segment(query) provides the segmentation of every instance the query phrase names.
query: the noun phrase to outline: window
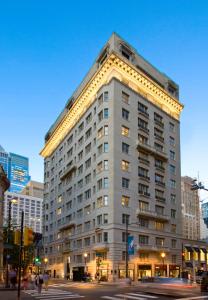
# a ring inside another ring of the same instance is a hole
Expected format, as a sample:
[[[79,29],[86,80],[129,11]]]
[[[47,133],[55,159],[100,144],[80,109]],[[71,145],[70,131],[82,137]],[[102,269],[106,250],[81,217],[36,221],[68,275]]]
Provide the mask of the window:
[[[108,214],[104,214],[103,217],[103,222],[104,224],[108,224]]]
[[[89,124],[92,119],[92,113],[90,113],[86,118],[86,123]]]
[[[155,197],[158,201],[163,202],[165,202],[164,193],[164,191],[156,189],[155,190]]]
[[[103,235],[103,240],[104,242],[108,242],[108,232],[104,232]]]
[[[78,181],[77,186],[80,190],[83,186],[83,179],[82,179]]]
[[[103,234],[99,233],[97,235],[97,242],[100,243],[102,242],[102,235]]]
[[[83,143],[84,139],[83,136],[78,140],[78,142],[79,148]]]
[[[172,204],[176,204],[176,195],[174,194],[172,194],[171,193],[170,198]]]
[[[164,181],[164,176],[163,176],[159,174],[155,173],[155,181],[156,183],[161,185],[165,185],[163,181]]]
[[[102,143],[99,147],[98,145],[98,155],[101,155],[103,151],[103,146]],[[96,155],[95,158],[96,160]]]
[[[154,143],[155,149],[160,152],[163,152],[164,150],[164,149],[163,145],[157,144],[159,143]]]
[[[103,205],[103,201],[102,197],[98,197],[100,198],[97,198],[97,208],[101,208]]]
[[[62,211],[61,207],[60,206],[57,210],[57,215],[60,215]]]
[[[169,167],[170,169],[170,173],[174,175],[176,174],[176,167],[174,165],[170,165]]]
[[[89,143],[85,148],[85,154],[87,155],[91,150],[91,143]]]
[[[122,224],[124,224],[128,223],[129,225],[129,221],[130,217],[128,214],[122,214]]]
[[[139,244],[144,245],[148,245],[149,243],[149,236],[143,235],[139,235]]]
[[[91,213],[91,209],[90,205],[86,206],[84,209],[84,213],[85,215],[89,215]]]
[[[98,105],[101,105],[103,102],[103,94],[101,94],[98,98]]]
[[[160,247],[164,247],[164,242],[165,242],[164,238],[162,238],[156,237],[156,245]]]
[[[127,196],[122,195],[121,202],[121,203],[123,207],[128,207],[129,205],[129,199],[131,199]]]
[[[138,127],[143,130],[147,132],[149,132],[148,127],[148,122],[147,122],[140,118],[138,118]]]
[[[172,188],[176,188],[176,181],[172,179],[170,179],[170,187]]]
[[[128,154],[129,154],[129,145],[123,142],[122,143],[122,152]]]
[[[103,165],[102,160],[101,162],[97,164],[97,171],[98,173],[102,171],[103,169]]]
[[[101,113],[98,114],[98,120],[100,123],[103,119],[103,110],[99,112]]]
[[[91,189],[87,189],[89,190],[85,191],[85,200],[87,200],[91,198]]]
[[[91,181],[91,173],[85,176],[85,184],[89,184]]]
[[[103,127],[102,127],[98,130],[97,135],[98,139],[102,137],[103,135]]]
[[[109,99],[109,95],[108,91],[105,91],[104,94],[104,101],[106,101],[106,103]]]
[[[129,237],[129,232],[127,235],[126,232],[122,232],[122,242],[126,242],[127,240],[128,235]]]
[[[175,146],[175,140],[171,135],[169,138],[169,143],[171,146]]]
[[[148,211],[149,209],[149,203],[144,201],[139,201],[139,209],[142,211]]]
[[[109,115],[109,111],[108,108],[105,108],[104,111],[104,118],[107,119],[108,119]]]
[[[154,134],[155,138],[156,138],[162,142],[164,141],[163,132],[163,131],[158,129],[158,128],[155,127],[154,130]]]
[[[150,186],[146,185],[139,183],[138,186],[138,193],[142,195],[148,196],[149,197],[150,196],[149,191],[149,187]]]
[[[164,223],[163,222],[155,221],[155,230],[159,230],[163,231],[164,229]]]
[[[172,248],[176,248],[176,243],[178,242],[174,239],[172,239],[171,242],[171,246]]]
[[[121,165],[121,169],[124,171],[129,171],[129,162],[124,160],[122,160]]]
[[[83,165],[81,165],[78,169],[78,175],[82,174],[83,172]]]
[[[164,162],[163,161],[159,159],[155,159],[155,167],[163,171],[164,170],[165,170],[164,166]]]
[[[102,223],[102,215],[98,215],[97,218],[97,225],[101,225]]]
[[[91,165],[91,158],[89,158],[85,163],[85,168],[88,169]]]
[[[85,134],[85,138],[86,140],[91,136],[92,132],[92,128],[89,128]]]
[[[102,189],[102,179],[99,179],[97,182],[97,189],[98,191]]]
[[[138,139],[139,143],[143,144],[148,145],[148,138],[142,135],[138,134]]]
[[[104,135],[107,136],[108,136],[108,125],[105,125],[104,128]]]
[[[122,91],[122,98],[123,102],[126,102],[124,103],[129,104],[129,95],[126,93]]]
[[[175,130],[175,126],[171,121],[169,124],[169,128],[170,132],[174,132]]]
[[[140,217],[139,220],[139,225],[142,227],[148,228],[149,226],[149,220],[145,218]]]
[[[108,168],[108,160],[104,160],[104,170],[108,170],[109,166]]]
[[[149,116],[148,111],[148,110],[147,106],[146,106],[140,102],[138,102],[138,111],[143,114],[147,116]]]
[[[148,174],[148,169],[146,169],[142,167],[138,167],[138,176],[146,179],[149,179]]]
[[[124,126],[122,126],[121,133],[122,135],[128,137],[129,135],[129,128],[128,128]]]
[[[128,121],[129,119],[129,111],[125,110],[127,109],[122,108],[122,118]]]
[[[170,153],[170,158],[171,160],[175,160],[175,152],[171,150]]]
[[[176,216],[176,210],[172,209],[171,210],[171,218],[174,218],[175,220]]]
[[[88,237],[84,239],[84,242],[85,246],[90,246],[90,237]]]
[[[159,125],[159,126],[163,128],[164,126],[163,121],[163,117],[160,115],[156,113],[154,113],[154,119],[155,123]]]
[[[82,203],[83,198],[83,194],[81,194],[77,196],[77,202],[78,204]]]
[[[109,150],[109,145],[106,141],[106,143],[104,143],[104,153],[107,153]]]
[[[129,189],[129,186],[130,180],[126,178],[122,178],[122,187],[128,189]]]
[[[105,178],[104,179],[103,184],[103,188],[108,188],[109,186],[109,181],[107,177]]]
[[[73,135],[71,135],[67,140],[67,145],[70,145],[73,141]]]
[[[79,152],[78,155],[78,160],[80,161],[83,157],[83,150]]]
[[[159,215],[164,215],[164,207],[162,206],[156,205],[155,208],[155,212]]]
[[[176,224],[171,224],[171,231],[172,233],[176,233]]]
[[[139,155],[138,159],[144,163],[148,165],[149,165],[149,158],[148,154],[143,152],[139,151]]]
[[[109,196],[105,195],[103,197],[103,202],[104,206],[108,206],[108,197]]]
[[[80,133],[84,128],[84,122],[82,122],[78,127],[78,132]]]

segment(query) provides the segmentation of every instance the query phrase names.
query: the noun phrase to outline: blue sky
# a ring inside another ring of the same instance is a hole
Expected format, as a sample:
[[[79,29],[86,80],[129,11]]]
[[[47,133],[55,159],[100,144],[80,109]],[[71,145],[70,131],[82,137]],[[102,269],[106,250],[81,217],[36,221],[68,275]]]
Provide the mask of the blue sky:
[[[153,1],[134,0],[130,1],[65,1],[39,1],[6,1],[0,0],[0,143],[6,150],[28,156],[30,160],[30,174],[34,180],[43,180],[43,160],[38,154],[44,144],[44,135],[57,116],[72,93],[79,84],[90,67],[98,53],[114,30],[136,48],[138,52],[163,72],[167,74],[180,85],[180,100],[185,106],[181,119],[181,153],[182,175],[197,176],[198,172],[202,181],[208,185],[208,140],[207,136],[208,128],[208,98],[207,94],[208,80],[207,72],[208,68],[208,1],[197,0]]]

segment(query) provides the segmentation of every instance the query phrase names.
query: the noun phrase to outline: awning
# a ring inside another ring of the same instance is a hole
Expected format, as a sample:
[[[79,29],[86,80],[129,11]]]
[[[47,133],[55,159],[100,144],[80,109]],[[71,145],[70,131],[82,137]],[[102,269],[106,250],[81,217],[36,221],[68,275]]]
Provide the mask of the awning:
[[[197,247],[193,247],[195,252],[196,252],[200,253],[200,249]]]
[[[201,248],[201,249],[206,255],[207,251],[205,248]]]
[[[193,250],[191,246],[185,246],[186,250],[189,252],[193,252]]]

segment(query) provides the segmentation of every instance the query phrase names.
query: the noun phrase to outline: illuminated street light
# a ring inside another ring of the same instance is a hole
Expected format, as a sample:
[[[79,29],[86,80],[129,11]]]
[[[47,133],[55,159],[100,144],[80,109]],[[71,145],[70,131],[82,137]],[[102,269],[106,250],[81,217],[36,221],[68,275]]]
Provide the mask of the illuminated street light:
[[[167,253],[163,252],[162,251],[161,256],[163,264],[163,276],[165,276],[164,264],[164,260],[166,256],[166,254]]]
[[[86,264],[88,255],[89,254],[85,253],[82,255],[84,256],[85,268],[85,272],[86,274],[87,270]]]

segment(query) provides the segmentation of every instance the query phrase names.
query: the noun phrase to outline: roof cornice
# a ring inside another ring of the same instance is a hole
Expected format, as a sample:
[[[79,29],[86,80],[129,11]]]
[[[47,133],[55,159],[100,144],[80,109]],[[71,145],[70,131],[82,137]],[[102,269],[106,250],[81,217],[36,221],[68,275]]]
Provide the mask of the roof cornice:
[[[45,158],[50,156],[58,146],[95,100],[97,93],[101,87],[109,82],[112,78],[116,78],[127,85],[136,92],[141,94],[150,101],[175,119],[179,120],[183,105],[176,99],[170,96],[168,93],[129,62],[118,54],[119,53],[112,52],[101,66],[85,86],[80,94],[74,102],[72,106],[59,123],[51,134],[51,136],[40,153]]]

